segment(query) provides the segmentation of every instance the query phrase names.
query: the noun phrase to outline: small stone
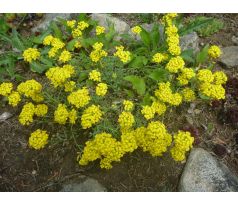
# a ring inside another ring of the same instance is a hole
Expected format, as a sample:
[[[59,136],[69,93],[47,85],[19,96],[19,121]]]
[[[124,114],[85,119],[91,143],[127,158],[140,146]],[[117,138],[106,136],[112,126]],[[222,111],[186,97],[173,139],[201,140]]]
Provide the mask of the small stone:
[[[91,15],[91,19],[97,21],[100,26],[104,26],[107,30],[108,29],[110,24],[113,24],[116,32],[119,34],[121,34],[128,33],[130,28],[128,24],[125,22],[115,17],[113,17],[107,14],[102,14],[94,13],[92,14]]]
[[[213,150],[216,155],[220,157],[224,157],[226,155],[227,151],[226,147],[220,144],[216,144],[213,149]]]
[[[193,49],[195,53],[196,52],[199,50],[199,38],[196,32],[193,32],[184,36],[180,37],[180,44],[181,48],[183,51],[189,49]]]
[[[8,112],[5,112],[1,114],[0,117],[0,122],[2,122],[12,117],[13,115],[12,114]]]
[[[236,45],[238,45],[238,37],[236,36],[232,36],[232,42]]]
[[[179,184],[179,191],[184,192],[233,192],[238,191],[238,180],[237,176],[232,173],[222,162],[220,162],[209,153],[201,148],[194,148],[191,152],[188,159],[181,177]]]
[[[91,178],[87,178],[82,182],[78,183],[75,182],[63,185],[61,192],[106,192],[106,188],[101,185],[97,180]]]
[[[222,48],[222,54],[220,60],[220,62],[226,66],[226,67],[231,68],[237,66],[238,66],[238,46],[230,46],[228,47]]]

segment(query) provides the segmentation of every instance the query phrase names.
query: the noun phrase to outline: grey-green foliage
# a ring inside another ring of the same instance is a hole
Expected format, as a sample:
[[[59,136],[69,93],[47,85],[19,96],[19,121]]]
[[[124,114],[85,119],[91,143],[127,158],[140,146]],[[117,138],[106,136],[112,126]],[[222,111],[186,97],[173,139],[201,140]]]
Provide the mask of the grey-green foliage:
[[[196,31],[199,35],[203,37],[207,37],[210,36],[224,28],[224,24],[222,20],[214,18],[202,16],[199,16],[191,20],[191,22],[201,21],[202,20],[211,19],[210,23],[207,25],[203,27],[201,27],[197,29],[196,30]]]

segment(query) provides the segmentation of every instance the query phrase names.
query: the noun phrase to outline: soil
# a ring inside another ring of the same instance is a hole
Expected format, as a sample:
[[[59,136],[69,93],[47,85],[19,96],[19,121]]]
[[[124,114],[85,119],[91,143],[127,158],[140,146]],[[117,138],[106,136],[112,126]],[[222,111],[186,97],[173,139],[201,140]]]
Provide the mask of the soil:
[[[177,163],[167,154],[159,158],[155,158],[139,150],[136,151],[123,157],[120,163],[115,163],[111,170],[101,170],[97,161],[85,167],[79,166],[76,160],[78,150],[75,144],[63,139],[60,143],[51,143],[47,148],[40,151],[34,151],[28,147],[28,139],[33,127],[24,128],[19,124],[18,119],[19,110],[8,107],[7,102],[1,101],[0,108],[0,115],[4,112],[10,112],[13,116],[5,121],[0,123],[0,191],[59,191],[65,182],[85,176],[89,176],[96,179],[110,191],[177,191],[178,182],[185,163]],[[171,132],[181,129],[187,129],[194,132],[196,140],[195,147],[201,147],[210,152],[220,160],[224,162],[234,173],[238,175],[238,148],[236,140],[234,136],[238,131],[237,126],[229,124],[224,120],[225,116],[221,114],[221,110],[229,107],[235,102],[228,100],[222,108],[219,104],[217,107],[197,102],[191,105],[185,105],[168,114],[165,120],[165,123]],[[222,46],[228,46],[233,45],[231,39],[233,35],[237,35],[238,21],[238,14],[205,14],[221,19],[225,22],[226,27],[222,30],[210,37],[201,38],[201,43],[215,43]],[[136,18],[131,19],[132,14],[117,14],[117,16],[128,22],[132,25],[136,25]],[[230,77],[237,75],[236,68],[232,70],[224,70]],[[77,135],[75,141],[83,142],[81,135]]]

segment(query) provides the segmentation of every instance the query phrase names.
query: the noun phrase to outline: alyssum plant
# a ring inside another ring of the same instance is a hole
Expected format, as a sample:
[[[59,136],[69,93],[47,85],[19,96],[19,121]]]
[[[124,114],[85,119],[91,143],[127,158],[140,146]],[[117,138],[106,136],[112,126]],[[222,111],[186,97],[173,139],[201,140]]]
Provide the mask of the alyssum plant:
[[[112,25],[107,29],[82,15],[80,20],[62,21],[64,27],[63,31],[56,29],[55,35],[48,33],[39,37],[39,41],[32,47],[26,49],[23,53],[24,61],[28,62],[32,70],[41,73],[45,73],[47,80],[43,85],[32,78],[16,86],[9,82],[5,82],[0,85],[0,95],[4,96],[12,106],[23,105],[19,117],[19,122],[26,127],[33,123],[39,127],[29,138],[29,146],[37,150],[44,148],[55,133],[49,134],[49,127],[57,127],[61,126],[63,130],[68,130],[68,135],[76,135],[80,138],[86,129],[89,138],[84,147],[80,152],[78,159],[80,165],[86,165],[90,162],[99,159],[101,168],[112,168],[112,162],[118,162],[126,153],[130,153],[139,148],[155,157],[162,156],[168,149],[175,161],[183,161],[187,151],[191,150],[194,139],[189,132],[179,131],[171,135],[162,121],[163,117],[173,107],[186,103],[194,101],[199,98],[205,101],[225,99],[225,92],[223,85],[227,79],[226,75],[221,71],[211,72],[215,65],[214,60],[220,56],[221,52],[218,46],[206,46],[198,53],[188,50],[182,52],[179,43],[179,36],[186,32],[184,28],[180,28],[177,19],[177,14],[168,14],[163,16],[160,24],[156,23],[150,32],[139,26],[132,27],[133,37],[122,35],[120,40],[115,40],[117,36]],[[162,34],[159,27],[163,28]]]

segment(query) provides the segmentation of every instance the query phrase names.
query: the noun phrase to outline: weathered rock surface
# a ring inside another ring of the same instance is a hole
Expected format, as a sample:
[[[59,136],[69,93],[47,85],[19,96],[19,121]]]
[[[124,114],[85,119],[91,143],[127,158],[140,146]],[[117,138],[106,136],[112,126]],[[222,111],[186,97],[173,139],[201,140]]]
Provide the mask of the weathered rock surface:
[[[97,180],[91,178],[87,178],[82,182],[78,183],[74,182],[68,184],[64,184],[61,190],[61,192],[105,192],[106,190],[106,188],[101,185]]]
[[[130,29],[129,25],[125,22],[117,18],[111,16],[107,14],[103,14],[93,13],[92,15],[91,13],[91,18],[96,21],[98,21],[99,25],[104,26],[106,28],[108,28],[108,25],[113,24],[114,24],[115,31],[120,34],[127,33]]]
[[[196,53],[199,49],[199,38],[196,32],[193,32],[184,36],[180,37],[180,45],[182,50],[193,49]]]
[[[69,13],[47,13],[49,14],[45,14],[44,17],[43,21],[39,24],[36,27],[32,28],[32,32],[34,32],[47,29],[48,27],[52,21],[56,21],[58,19],[56,18],[69,19],[71,18],[71,14]]]
[[[220,62],[229,68],[231,68],[237,66],[238,66],[238,46],[231,46],[223,48],[222,49],[222,54],[220,60]]]
[[[236,45],[238,45],[238,37],[236,36],[232,36],[232,42]]]
[[[230,171],[224,164],[220,162],[209,153],[201,148],[194,148],[191,152],[187,162],[180,180],[179,189],[180,192],[227,192],[238,191],[238,178],[232,173]]]

